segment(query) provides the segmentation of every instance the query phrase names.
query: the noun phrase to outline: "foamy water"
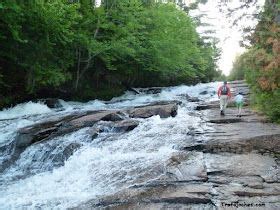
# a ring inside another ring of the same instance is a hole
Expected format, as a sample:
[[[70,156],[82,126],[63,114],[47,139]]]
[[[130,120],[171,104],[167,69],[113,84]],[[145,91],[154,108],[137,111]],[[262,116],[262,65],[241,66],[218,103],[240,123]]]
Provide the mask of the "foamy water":
[[[31,105],[35,110],[30,110],[30,103],[18,105],[22,107],[2,111],[2,116],[18,117],[17,119],[0,121],[1,130],[0,139],[2,146],[13,141],[18,129],[38,122],[42,122],[55,116],[63,116],[78,110],[121,109],[125,107],[140,105],[163,100],[182,100],[183,104],[179,107],[177,116],[164,119],[156,116],[146,119],[139,119],[140,123],[134,130],[126,133],[117,133],[113,130],[109,130],[98,135],[96,139],[92,140],[89,134],[89,128],[84,128],[78,131],[30,146],[22,153],[15,163],[0,175],[0,209],[45,208],[65,209],[71,207],[78,206],[85,202],[113,194],[132,185],[143,183],[159,178],[164,172],[164,168],[167,161],[174,153],[178,152],[178,146],[182,145],[187,141],[191,141],[188,131],[190,127],[201,129],[202,121],[199,115],[193,115],[194,103],[187,102],[180,94],[185,94],[205,100],[215,100],[214,92],[218,83],[208,83],[189,87],[183,86],[165,88],[158,94],[143,94],[138,95],[128,92],[120,97],[112,99],[109,103],[97,100],[86,103],[70,102],[64,102],[64,110],[52,110],[47,108],[44,112],[38,113],[37,107],[43,104]],[[70,156],[67,160],[63,160],[63,153],[70,144],[79,144],[79,149]],[[206,90],[207,94],[199,95]],[[28,111],[22,108],[28,106]]]
[[[48,113],[52,111],[52,110],[45,105],[40,103],[29,102],[27,103],[19,104],[12,108],[6,109],[2,111],[0,111],[0,119],[7,119],[16,118],[28,115],[32,115],[39,114]]]

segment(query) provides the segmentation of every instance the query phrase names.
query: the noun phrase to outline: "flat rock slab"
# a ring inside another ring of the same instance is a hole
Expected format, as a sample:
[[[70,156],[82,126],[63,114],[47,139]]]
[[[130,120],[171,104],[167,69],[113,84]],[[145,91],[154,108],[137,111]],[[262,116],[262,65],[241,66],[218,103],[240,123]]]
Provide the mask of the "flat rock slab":
[[[136,205],[139,209],[146,209],[143,207],[152,206],[171,205],[180,204],[185,206],[189,205],[190,206],[197,205],[198,207],[207,205],[205,206],[213,207],[212,202],[210,198],[212,185],[207,183],[177,183],[179,184],[165,185],[158,185],[150,187],[130,188],[120,191],[116,195],[109,196],[100,200],[95,200],[89,201],[73,209],[86,208],[103,208],[108,207],[114,209],[121,209],[127,207],[135,209]]]
[[[182,182],[189,181],[206,181],[207,179],[207,174],[205,165],[204,160],[204,154],[201,152],[183,152],[185,153],[180,153],[171,157],[168,162],[166,166],[166,172],[167,176],[166,180],[171,181],[178,181]]]
[[[174,117],[177,115],[177,111],[178,107],[177,104],[173,103],[175,104],[154,105],[141,107],[132,108],[134,109],[128,111],[129,117],[134,118],[148,118],[155,115],[159,115],[161,118]]]
[[[225,153],[221,154],[205,154],[205,162],[207,170],[207,174],[217,175],[221,174],[223,175],[227,175],[231,177],[246,176],[253,176],[253,177],[257,176],[262,178],[266,182],[278,182],[280,179],[280,169],[274,158],[257,154],[252,153],[246,154],[236,154]]]

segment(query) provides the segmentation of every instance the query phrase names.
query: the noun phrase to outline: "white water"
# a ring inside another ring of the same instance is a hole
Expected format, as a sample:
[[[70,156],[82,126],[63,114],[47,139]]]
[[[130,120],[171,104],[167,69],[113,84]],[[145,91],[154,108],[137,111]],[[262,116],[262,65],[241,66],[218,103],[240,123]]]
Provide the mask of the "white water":
[[[16,118],[28,115],[32,115],[39,114],[48,113],[52,111],[52,110],[45,105],[40,103],[28,102],[29,103],[19,104],[12,108],[1,111],[0,112],[0,119],[9,119]]]
[[[115,133],[112,129],[100,134],[93,141],[88,133],[89,128],[84,128],[76,132],[37,144],[28,147],[14,164],[0,175],[0,209],[45,208],[54,208],[63,209],[78,206],[85,202],[113,194],[132,185],[143,183],[159,178],[163,173],[166,162],[186,141],[192,141],[188,134],[189,128],[202,129],[202,120],[199,115],[195,115],[193,109],[196,104],[185,101],[179,94],[186,94],[205,100],[216,100],[214,93],[218,84],[213,83],[190,86],[182,86],[166,88],[158,94],[145,94],[135,95],[129,91],[120,97],[112,99],[109,103],[97,100],[86,103],[70,102],[63,102],[65,110],[51,110],[47,108],[38,109],[43,104],[22,104],[12,109],[1,111],[2,116],[8,116],[15,119],[0,121],[0,146],[6,145],[13,140],[19,128],[59,116],[63,116],[78,110],[119,109],[126,107],[146,104],[150,102],[165,100],[182,100],[183,104],[179,107],[177,117],[162,119],[158,116],[140,120],[140,125],[128,133]],[[66,146],[76,143],[83,145],[67,160],[61,165],[61,155]],[[206,89],[209,94],[203,95],[198,94]],[[1,154],[4,160],[6,153]]]

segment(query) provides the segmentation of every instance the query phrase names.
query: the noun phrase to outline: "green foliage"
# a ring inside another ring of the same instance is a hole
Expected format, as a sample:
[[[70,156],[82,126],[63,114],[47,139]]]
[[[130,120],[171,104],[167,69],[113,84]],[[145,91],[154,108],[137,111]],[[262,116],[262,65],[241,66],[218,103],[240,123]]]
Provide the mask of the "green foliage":
[[[265,5],[265,10],[261,15],[261,19],[257,26],[255,31],[251,38],[252,45],[248,51],[243,54],[235,61],[233,70],[230,75],[232,79],[237,79],[245,77],[250,86],[253,93],[253,99],[257,107],[262,111],[269,116],[271,120],[280,123],[280,76],[279,72],[280,62],[280,25],[276,21],[276,14],[279,14],[280,10],[280,4],[268,0]]]
[[[205,44],[199,37],[195,29],[195,24],[186,13],[176,8],[174,1],[168,3],[152,0],[105,0],[100,7],[96,8],[92,0],[71,1],[67,0],[39,0],[29,1],[3,0],[0,4],[0,89],[1,93],[0,98],[23,98],[27,95],[33,97],[45,90],[57,97],[63,97],[63,95],[57,95],[57,90],[67,91],[72,97],[87,99],[98,96],[97,92],[104,93],[112,93],[111,89],[120,90],[125,86],[136,86],[169,85],[184,83],[205,82],[211,80],[220,74],[216,71],[216,60],[218,52],[214,45]]]
[[[236,58],[233,64],[233,66],[229,76],[228,77],[229,80],[241,80],[245,79],[245,72],[247,67],[245,66],[247,65],[246,62],[247,62],[246,58],[248,58],[245,56],[249,53],[245,53],[237,57]]]

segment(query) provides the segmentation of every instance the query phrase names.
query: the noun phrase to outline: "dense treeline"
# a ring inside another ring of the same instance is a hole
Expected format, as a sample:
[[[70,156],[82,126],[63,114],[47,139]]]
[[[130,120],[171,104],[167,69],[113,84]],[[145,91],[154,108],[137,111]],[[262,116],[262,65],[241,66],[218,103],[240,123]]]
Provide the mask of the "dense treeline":
[[[231,79],[240,79],[245,78],[249,83],[254,94],[253,97],[256,107],[263,111],[265,113],[274,121],[280,122],[280,2],[267,0],[259,22],[250,40],[252,45],[246,52],[236,59],[233,70],[230,75]]]
[[[195,30],[195,25],[185,12],[181,11],[172,3],[158,3],[154,0],[103,0],[101,6],[96,7],[93,0],[1,0],[0,7],[0,106],[34,98],[51,97],[58,97],[85,100],[97,97],[107,98],[120,93],[126,88],[132,86],[158,86],[209,81],[218,74],[215,70],[215,58],[217,54],[214,47],[209,44],[205,44],[199,37]]]

